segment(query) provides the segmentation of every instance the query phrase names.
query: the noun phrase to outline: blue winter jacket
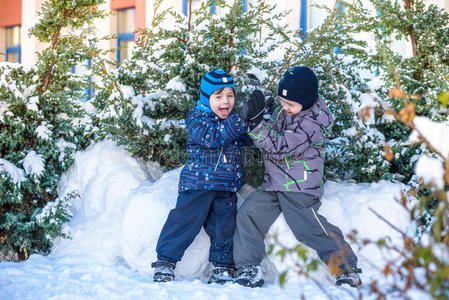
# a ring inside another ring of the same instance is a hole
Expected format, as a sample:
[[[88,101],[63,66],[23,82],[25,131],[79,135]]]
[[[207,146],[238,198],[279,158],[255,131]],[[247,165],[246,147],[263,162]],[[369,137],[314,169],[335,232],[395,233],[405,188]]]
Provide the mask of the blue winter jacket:
[[[232,113],[227,119],[222,120],[212,112],[207,112],[196,107],[188,113],[186,120],[186,125],[188,130],[187,151],[188,159],[181,173],[178,189],[179,191],[200,190],[238,191],[244,183],[242,168],[242,146],[250,145],[251,141],[247,133],[247,127],[238,114]]]

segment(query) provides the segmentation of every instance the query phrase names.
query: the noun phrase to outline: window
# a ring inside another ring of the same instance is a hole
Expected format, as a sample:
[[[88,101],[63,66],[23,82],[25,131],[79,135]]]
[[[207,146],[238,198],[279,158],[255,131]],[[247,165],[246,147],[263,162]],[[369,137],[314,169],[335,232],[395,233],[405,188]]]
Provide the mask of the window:
[[[87,59],[87,60],[72,67],[72,73],[79,74],[84,74],[89,71],[90,71],[91,67],[91,59]],[[84,101],[89,101],[94,95],[95,90],[94,89],[93,87],[90,87],[86,89],[85,94],[86,92],[86,96],[84,99]],[[87,79],[89,82],[90,84],[92,81],[92,77],[88,75]]]
[[[21,26],[14,26],[10,27],[6,27],[6,61],[11,62],[21,62],[21,47],[20,43],[21,37]]]
[[[117,30],[118,34],[117,47],[118,48],[117,55],[117,59],[120,65],[125,59],[131,58],[132,52],[135,45],[135,8],[126,8],[128,9],[117,10]]]
[[[201,0],[192,0],[191,3],[192,7],[192,11],[200,8],[201,6]],[[186,17],[188,14],[188,5],[189,1],[187,0],[183,0],[183,13]],[[213,15],[214,14],[216,13],[216,8],[215,4],[211,4],[210,8]]]
[[[248,2],[247,4],[248,0],[241,0],[242,5],[243,7],[243,11],[246,12],[247,12],[247,8]]]
[[[308,0],[300,0],[300,29],[305,33],[307,32],[308,18]]]
[[[336,7],[337,9],[341,9],[342,12],[345,13],[345,8],[341,2],[337,2]],[[341,54],[341,50],[337,45],[335,48],[335,53],[340,54]],[[340,26],[337,26],[337,32],[341,31],[340,30]],[[342,35],[344,36],[343,33]]]

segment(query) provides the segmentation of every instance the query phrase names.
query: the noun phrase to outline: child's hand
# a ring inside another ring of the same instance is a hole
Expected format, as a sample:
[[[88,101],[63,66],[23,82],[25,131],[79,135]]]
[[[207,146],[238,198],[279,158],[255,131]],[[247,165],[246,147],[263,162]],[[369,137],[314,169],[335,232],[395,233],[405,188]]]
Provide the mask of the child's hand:
[[[260,90],[255,90],[250,96],[248,101],[244,105],[240,114],[242,119],[247,123],[251,130],[259,124],[262,119],[265,108],[265,98],[263,94]]]

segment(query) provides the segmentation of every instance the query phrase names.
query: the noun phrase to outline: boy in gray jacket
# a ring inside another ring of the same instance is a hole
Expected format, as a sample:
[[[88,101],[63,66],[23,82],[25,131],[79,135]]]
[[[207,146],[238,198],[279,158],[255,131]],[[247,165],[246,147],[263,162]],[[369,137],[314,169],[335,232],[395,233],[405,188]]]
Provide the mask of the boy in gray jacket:
[[[256,90],[244,106],[241,113],[243,119],[248,123],[254,144],[263,152],[265,170],[263,183],[260,189],[252,193],[246,200],[237,214],[237,223],[234,238],[234,262],[237,268],[237,277],[235,282],[244,286],[255,287],[262,286],[264,282],[260,266],[265,254],[264,238],[270,227],[282,211],[287,223],[297,239],[317,251],[321,260],[328,264],[332,261],[338,265],[341,272],[336,276],[336,285],[346,283],[357,288],[362,284],[358,274],[362,271],[356,267],[357,258],[349,245],[345,240],[340,229],[328,222],[318,211],[323,190],[323,171],[326,146],[325,136],[331,131],[333,119],[325,103],[318,95],[318,81],[314,72],[309,67],[299,66],[287,70],[279,83],[278,94],[281,105],[276,108],[267,121],[261,121],[265,106],[265,99],[262,93]]]

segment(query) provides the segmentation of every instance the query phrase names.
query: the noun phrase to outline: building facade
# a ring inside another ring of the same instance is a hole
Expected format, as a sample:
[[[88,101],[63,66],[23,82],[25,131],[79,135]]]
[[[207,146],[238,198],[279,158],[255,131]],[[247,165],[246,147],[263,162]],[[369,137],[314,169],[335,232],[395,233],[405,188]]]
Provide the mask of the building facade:
[[[37,52],[41,51],[45,45],[40,44],[35,38],[28,35],[28,31],[34,25],[41,7],[43,0],[0,0],[0,61],[19,62],[27,64],[35,63],[37,59]],[[114,57],[119,63],[130,56],[136,37],[136,30],[151,26],[154,13],[154,0],[106,0],[101,8],[111,12],[110,16],[104,19],[95,21],[94,27],[98,36],[117,34],[117,40],[104,41],[100,46],[106,49],[117,49]],[[335,0],[277,0],[277,10],[290,10],[291,12],[285,21],[290,29],[300,29],[307,31],[319,25],[325,17],[325,13],[313,5],[326,5],[330,7],[334,5]],[[179,13],[187,14],[188,8],[188,0],[165,0],[159,10],[165,9],[171,6]],[[433,3],[449,11],[449,0],[429,0],[429,3]],[[203,0],[192,0],[192,9],[198,8]],[[252,0],[241,0],[245,7],[250,4]],[[212,6],[211,9],[214,13],[220,14],[221,12]]]

